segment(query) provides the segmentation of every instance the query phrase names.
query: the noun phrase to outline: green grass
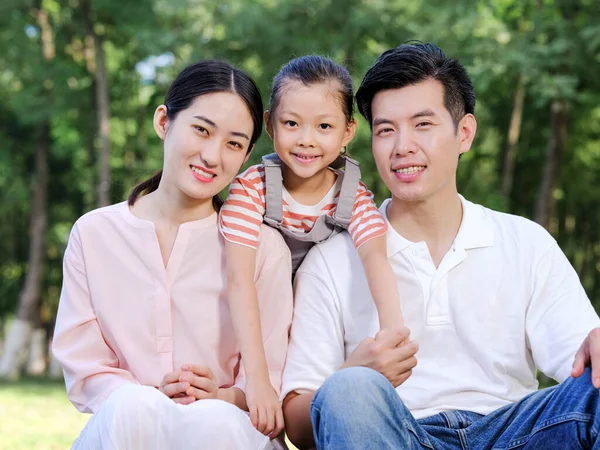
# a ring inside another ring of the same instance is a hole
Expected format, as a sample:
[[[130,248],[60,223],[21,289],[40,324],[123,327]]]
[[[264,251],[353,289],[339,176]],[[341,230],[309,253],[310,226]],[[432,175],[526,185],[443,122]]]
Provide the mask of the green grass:
[[[17,382],[0,382],[0,447],[4,450],[58,450],[69,449],[73,441],[79,434],[91,416],[79,413],[67,398],[63,382],[28,379]]]

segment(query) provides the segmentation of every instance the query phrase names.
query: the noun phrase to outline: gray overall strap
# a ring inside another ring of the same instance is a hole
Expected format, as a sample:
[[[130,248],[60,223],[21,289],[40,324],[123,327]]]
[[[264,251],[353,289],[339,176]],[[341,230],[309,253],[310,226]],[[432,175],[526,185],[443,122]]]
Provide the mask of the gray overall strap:
[[[262,161],[265,171],[265,217],[280,224],[283,220],[283,202],[282,195],[283,187],[282,182],[281,159],[274,153],[263,156]]]
[[[360,179],[360,171],[358,162],[346,156],[342,156],[345,161],[345,168],[336,209],[333,216],[335,220],[347,227],[350,223],[352,217],[353,209]]]

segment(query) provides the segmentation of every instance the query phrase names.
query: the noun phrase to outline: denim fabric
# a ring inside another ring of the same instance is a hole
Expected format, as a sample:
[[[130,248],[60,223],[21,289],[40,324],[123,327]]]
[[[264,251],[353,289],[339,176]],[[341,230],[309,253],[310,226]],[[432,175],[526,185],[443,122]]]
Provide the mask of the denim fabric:
[[[317,449],[369,450],[402,449],[478,450],[539,449],[585,449],[600,450],[600,399],[599,390],[592,386],[590,368],[578,379],[570,378],[559,385],[532,393],[518,402],[503,407],[486,416],[466,411],[446,411],[433,416],[417,420],[411,415],[390,383],[378,372],[365,368],[351,368],[342,370],[331,376],[317,392],[311,406],[311,416]]]

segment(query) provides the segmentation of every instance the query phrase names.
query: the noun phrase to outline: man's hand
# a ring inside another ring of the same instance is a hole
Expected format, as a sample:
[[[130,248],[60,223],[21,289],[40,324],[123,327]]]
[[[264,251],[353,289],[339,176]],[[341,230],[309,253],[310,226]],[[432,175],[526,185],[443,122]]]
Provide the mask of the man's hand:
[[[592,372],[592,382],[595,388],[600,388],[600,328],[595,328],[588,335],[575,355],[572,372],[572,377],[578,377],[582,375],[586,366],[591,366]]]
[[[412,369],[418,364],[415,355],[418,349],[418,344],[409,341],[410,330],[405,327],[395,329],[385,329],[378,332],[374,338],[367,338],[360,343],[345,362],[342,368],[357,366],[362,366],[371,368],[379,372],[387,378],[395,388],[409,378],[412,373]]]

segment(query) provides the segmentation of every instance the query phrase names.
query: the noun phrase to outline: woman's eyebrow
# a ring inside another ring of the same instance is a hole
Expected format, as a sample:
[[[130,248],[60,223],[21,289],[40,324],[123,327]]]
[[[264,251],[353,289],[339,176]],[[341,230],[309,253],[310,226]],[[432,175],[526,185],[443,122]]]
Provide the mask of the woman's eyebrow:
[[[204,116],[199,115],[195,115],[194,118],[201,120],[205,122],[213,127],[218,129],[218,127],[216,123]],[[233,131],[230,134],[234,136],[240,137],[244,138],[249,141],[250,140],[249,136],[245,133],[241,132]]]

